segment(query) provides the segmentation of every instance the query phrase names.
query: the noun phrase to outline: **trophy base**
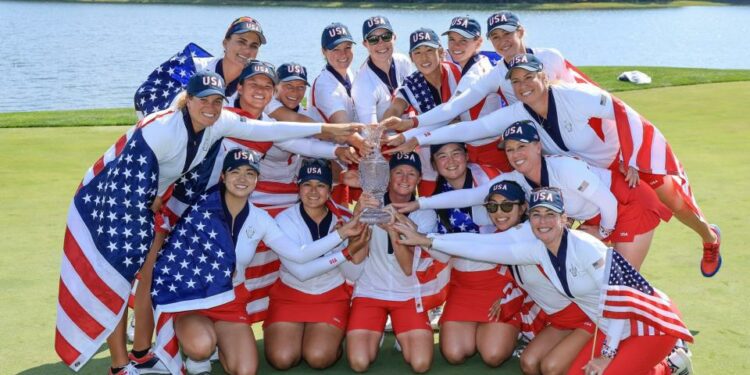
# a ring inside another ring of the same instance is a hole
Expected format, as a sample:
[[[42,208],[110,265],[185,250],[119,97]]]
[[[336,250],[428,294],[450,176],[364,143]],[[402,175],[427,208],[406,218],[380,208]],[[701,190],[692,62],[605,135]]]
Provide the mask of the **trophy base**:
[[[363,210],[362,214],[359,219],[360,222],[367,224],[379,224],[386,223],[390,222],[391,218],[391,214],[381,209],[367,208]]]

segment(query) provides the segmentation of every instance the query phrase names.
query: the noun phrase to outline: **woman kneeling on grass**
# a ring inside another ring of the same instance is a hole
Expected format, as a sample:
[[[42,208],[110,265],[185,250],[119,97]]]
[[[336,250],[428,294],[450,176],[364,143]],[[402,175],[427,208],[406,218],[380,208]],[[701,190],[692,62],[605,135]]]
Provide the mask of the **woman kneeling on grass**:
[[[255,374],[258,366],[258,356],[250,319],[246,309],[247,291],[245,284],[245,269],[252,260],[258,243],[262,241],[280,255],[293,262],[306,263],[312,268],[345,261],[349,254],[339,251],[326,255],[346,238],[361,233],[363,227],[354,219],[317,241],[302,245],[286,236],[269,214],[249,203],[248,199],[258,181],[259,157],[251,152],[239,149],[229,152],[224,160],[220,188],[191,209],[176,226],[174,234],[165,245],[156,262],[152,293],[157,315],[166,312],[175,313],[174,331],[183,353],[190,359],[203,363],[206,368],[189,369],[189,373],[210,372],[210,362],[206,361],[218,346],[220,360],[225,370],[232,374]]]
[[[280,279],[271,287],[268,316],[264,322],[264,342],[266,359],[275,369],[285,370],[297,365],[302,359],[314,369],[323,369],[335,364],[342,352],[342,344],[349,315],[351,295],[351,290],[346,284],[346,279],[350,279],[366,256],[371,230],[365,226],[362,233],[348,243],[344,242],[327,254],[338,253],[342,255],[333,262],[321,262],[317,259],[306,263],[298,263],[281,256]],[[328,161],[319,159],[304,161],[297,176],[300,202],[280,213],[275,219],[284,233],[300,245],[312,243],[349,220],[351,213],[345,208],[337,205],[330,200],[332,173]]]
[[[666,358],[678,339],[692,341],[692,337],[682,321],[676,309],[667,296],[655,289],[618,253],[585,232],[567,229],[562,197],[559,189],[543,188],[533,192],[529,201],[529,224],[510,231],[488,235],[464,233],[441,235],[421,235],[406,225],[396,223],[395,227],[404,237],[400,242],[406,245],[417,245],[459,256],[514,265],[537,265],[557,291],[560,301],[568,301],[578,306],[595,327],[592,335],[578,334],[576,341],[582,348],[578,353],[569,351],[559,364],[546,358],[542,360],[541,372],[595,375],[606,374],[671,374]],[[633,304],[621,300],[624,294],[640,301]],[[557,342],[556,348],[570,339],[575,332]],[[528,230],[533,234],[534,239],[529,239]],[[465,243],[473,243],[469,250]]]

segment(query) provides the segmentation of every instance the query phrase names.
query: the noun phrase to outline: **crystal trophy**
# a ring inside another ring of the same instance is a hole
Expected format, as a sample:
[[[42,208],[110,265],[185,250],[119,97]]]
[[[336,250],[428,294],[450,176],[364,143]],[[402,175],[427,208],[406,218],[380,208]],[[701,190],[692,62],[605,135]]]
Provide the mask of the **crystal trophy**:
[[[381,155],[381,137],[385,127],[375,124],[365,126],[362,132],[363,139],[373,146],[373,151],[369,154],[361,158],[359,165],[359,172],[360,184],[363,192],[371,195],[379,201],[379,208],[365,208],[362,213],[360,221],[367,224],[376,224],[389,222],[392,215],[383,209],[383,199],[388,187],[390,170],[388,161]]]

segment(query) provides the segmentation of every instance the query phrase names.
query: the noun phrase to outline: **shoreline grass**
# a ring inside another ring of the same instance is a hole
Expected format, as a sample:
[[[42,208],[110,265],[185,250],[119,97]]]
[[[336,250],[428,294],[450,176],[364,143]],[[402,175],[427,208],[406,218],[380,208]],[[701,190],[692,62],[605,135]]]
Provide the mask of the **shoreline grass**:
[[[656,67],[608,66],[589,66],[580,68],[586,74],[608,91],[618,92],[678,86],[743,81],[750,81],[750,70],[738,70]],[[108,126],[133,125],[136,121],[136,117],[132,108],[110,108],[108,109],[94,109],[18,112],[0,113],[0,128],[49,127]],[[618,81],[617,77],[621,72],[629,70],[640,70],[652,77],[654,83],[647,85],[635,85],[631,83]]]
[[[408,3],[401,3],[370,1],[326,1],[322,0],[304,1],[289,1],[267,0],[250,1],[234,0],[92,0],[55,0],[59,2],[83,3],[136,4],[163,4],[229,6],[278,7],[327,8],[392,9],[417,10],[494,10],[499,9],[549,11],[592,10],[643,9],[649,9],[670,8],[692,6],[722,6],[733,5],[725,2],[693,0],[628,2],[587,2],[553,3],[520,2],[512,3],[481,2],[475,1],[451,3],[414,2]]]

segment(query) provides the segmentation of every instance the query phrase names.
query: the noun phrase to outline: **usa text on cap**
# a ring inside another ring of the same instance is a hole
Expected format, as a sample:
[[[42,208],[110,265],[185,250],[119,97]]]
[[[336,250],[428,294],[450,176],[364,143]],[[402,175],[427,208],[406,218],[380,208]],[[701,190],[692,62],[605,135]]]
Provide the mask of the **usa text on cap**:
[[[245,66],[240,74],[239,78],[239,82],[244,82],[244,80],[253,76],[259,75],[263,75],[269,78],[275,85],[277,82],[277,76],[273,66],[269,63],[258,60],[252,60]]]
[[[211,95],[219,95],[225,98],[225,87],[223,78],[217,73],[209,71],[199,71],[189,79],[186,90],[188,95],[202,98]]]
[[[332,172],[328,161],[323,159],[308,159],[303,162],[298,173],[297,183],[300,185],[309,180],[317,180],[329,186],[332,186]]]
[[[228,152],[223,161],[222,172],[227,172],[242,166],[247,166],[259,173],[260,165],[260,156],[254,151],[236,148]]]
[[[487,36],[489,37],[492,31],[498,28],[502,29],[508,32],[512,32],[517,30],[520,26],[519,18],[515,13],[508,11],[502,11],[494,14],[490,16],[487,20]]]
[[[326,27],[323,31],[321,38],[321,46],[328,50],[332,50],[337,46],[342,43],[347,42],[355,43],[351,34],[348,28],[344,25],[340,23],[332,23]]]
[[[363,39],[367,39],[370,33],[378,29],[385,29],[389,31],[394,32],[390,22],[387,17],[381,16],[375,16],[371,17],[364,21],[362,28]]]
[[[441,47],[440,43],[439,38],[436,33],[432,30],[427,28],[420,28],[412,33],[410,36],[410,46],[409,53],[413,52],[417,48],[421,46],[428,46],[436,49]]]
[[[389,169],[393,169],[401,165],[407,165],[411,166],[417,170],[421,175],[421,161],[420,156],[416,152],[404,153],[400,152],[392,155],[389,161]]]
[[[481,27],[479,23],[475,19],[468,17],[455,17],[451,22],[450,29],[441,35],[446,35],[451,32],[454,32],[459,34],[465,38],[472,39],[481,36]]]
[[[232,36],[230,35],[236,34],[240,34],[248,32],[253,32],[257,33],[260,39],[261,44],[266,44],[266,39],[263,33],[260,23],[256,20],[250,17],[244,17],[238,18],[231,23],[225,35],[225,40]]]
[[[524,143],[539,142],[540,140],[538,133],[535,126],[531,121],[526,120],[516,122],[509,126],[503,133],[503,140],[499,147],[505,147],[505,142],[512,140],[518,141]]]
[[[277,72],[278,82],[284,82],[298,80],[304,81],[306,85],[310,86],[307,80],[307,72],[305,67],[297,63],[291,62],[293,63],[285,63],[278,67]]]
[[[513,181],[499,181],[491,186],[487,196],[487,201],[493,194],[499,194],[503,196],[510,201],[521,202],[521,203],[525,202],[525,193],[519,184]]]
[[[524,54],[519,54],[513,57],[510,62],[508,68],[506,75],[506,79],[510,79],[511,73],[513,69],[520,68],[528,71],[535,72],[539,72],[543,70],[543,63],[533,54],[526,53]]]
[[[545,207],[555,212],[560,213],[564,213],[564,206],[562,192],[556,188],[546,187],[544,188],[535,189],[530,195],[529,204],[529,210],[539,207]]]

